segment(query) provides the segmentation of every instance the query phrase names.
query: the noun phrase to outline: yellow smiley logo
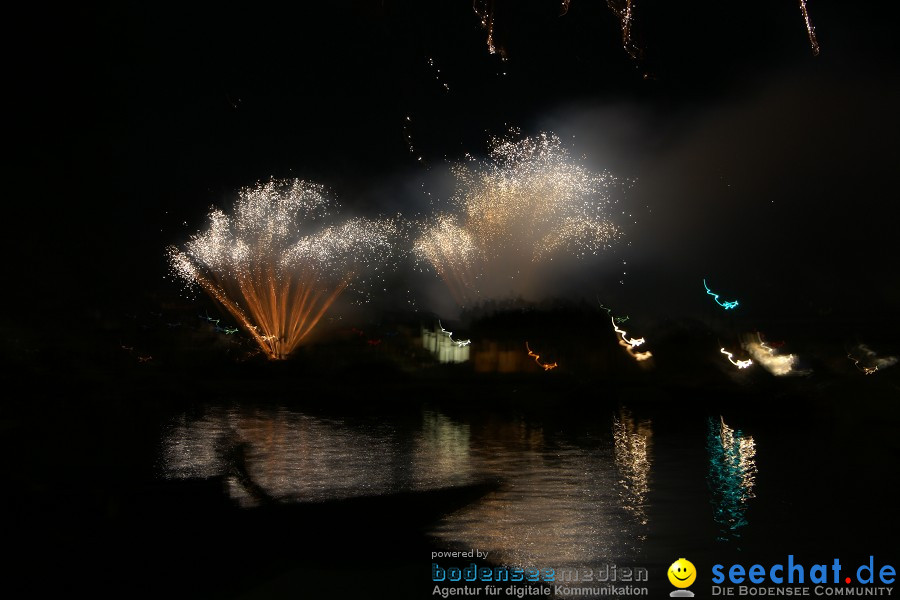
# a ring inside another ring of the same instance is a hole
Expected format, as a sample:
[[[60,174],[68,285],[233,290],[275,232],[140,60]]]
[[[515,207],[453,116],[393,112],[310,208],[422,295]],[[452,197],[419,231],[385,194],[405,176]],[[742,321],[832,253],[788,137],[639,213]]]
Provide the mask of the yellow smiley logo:
[[[683,558],[679,558],[668,568],[668,577],[671,584],[677,588],[687,588],[692,585],[696,578],[696,570],[693,564],[689,561]]]

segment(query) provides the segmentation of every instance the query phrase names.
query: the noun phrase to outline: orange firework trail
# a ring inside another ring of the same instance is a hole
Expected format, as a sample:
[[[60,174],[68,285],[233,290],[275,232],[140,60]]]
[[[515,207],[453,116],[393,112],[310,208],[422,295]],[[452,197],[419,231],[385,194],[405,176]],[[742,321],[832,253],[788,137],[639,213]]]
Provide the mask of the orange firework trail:
[[[526,342],[526,348],[529,356],[534,358],[535,362],[546,371],[548,371],[558,367],[558,362],[548,363],[540,363],[540,355],[535,353],[531,350],[527,341]]]
[[[216,208],[210,214],[210,228],[192,237],[183,249],[169,248],[169,257],[174,273],[191,284],[196,284],[233,316],[270,359],[284,359],[301,343],[345,289],[355,280],[358,273],[384,264],[392,252],[392,239],[398,230],[397,224],[389,220],[350,219],[339,225],[327,225],[335,205],[325,196],[323,187],[302,180],[274,181],[241,190],[231,217]]]

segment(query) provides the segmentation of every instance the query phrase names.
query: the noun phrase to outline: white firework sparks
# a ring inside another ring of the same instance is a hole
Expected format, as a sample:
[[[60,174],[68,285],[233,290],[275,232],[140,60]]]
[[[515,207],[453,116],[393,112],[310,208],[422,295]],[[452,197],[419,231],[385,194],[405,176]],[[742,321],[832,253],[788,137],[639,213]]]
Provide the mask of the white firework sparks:
[[[489,282],[503,281],[505,286],[533,269],[532,265],[563,255],[581,257],[599,255],[621,237],[621,231],[607,216],[618,199],[618,194],[628,186],[608,172],[594,172],[571,159],[557,136],[546,133],[516,141],[504,138],[493,138],[489,159],[482,161],[472,159],[453,168],[459,191],[451,200],[453,213],[439,215],[424,230],[415,243],[416,256],[431,265],[445,281],[457,302],[463,304],[482,295]]]
[[[296,179],[270,181],[241,191],[231,216],[216,208],[210,211],[210,228],[194,235],[182,249],[171,247],[169,251],[170,263],[175,274],[190,283],[197,284],[236,319],[271,359],[284,359],[306,337],[339,295],[365,271],[370,273],[390,264],[400,227],[397,220],[353,218],[339,224],[332,224],[337,206],[319,185]]]

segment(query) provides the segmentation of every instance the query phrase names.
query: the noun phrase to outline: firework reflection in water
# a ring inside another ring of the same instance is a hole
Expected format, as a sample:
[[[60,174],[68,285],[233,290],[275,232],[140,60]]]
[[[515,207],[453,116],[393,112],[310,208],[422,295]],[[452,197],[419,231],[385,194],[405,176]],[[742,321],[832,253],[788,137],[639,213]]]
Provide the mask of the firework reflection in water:
[[[719,541],[728,541],[740,538],[742,529],[748,524],[746,516],[749,501],[755,497],[755,482],[757,471],[756,460],[756,446],[753,438],[731,428],[721,418],[708,420],[707,448],[709,460],[708,484],[711,492],[715,520],[719,527]]]
[[[450,200],[450,211],[438,214],[426,225],[415,243],[414,250],[420,261],[431,266],[444,281],[456,302],[463,306],[479,300],[513,292],[522,293],[538,265],[566,256],[581,258],[599,255],[621,236],[621,231],[607,216],[627,185],[608,172],[594,172],[572,160],[556,135],[544,133],[516,141],[506,138],[493,138],[489,158],[483,161],[472,158],[452,170],[459,190]]]
[[[167,479],[223,478],[228,496],[244,507],[256,506],[266,497],[284,503],[318,502],[409,491],[420,491],[471,483],[476,479],[476,465],[470,455],[469,428],[435,412],[423,411],[421,424],[400,434],[393,426],[373,419],[342,419],[314,417],[282,407],[229,407],[204,407],[202,415],[182,414],[166,425],[162,440],[160,460],[161,476]]]
[[[647,513],[647,497],[650,490],[649,477],[651,469],[652,425],[649,420],[636,420],[628,409],[623,407],[613,419],[613,429],[615,461],[619,476],[620,495],[623,508],[634,516],[641,526],[646,526],[649,520]],[[642,533],[641,539],[646,539],[646,533]]]
[[[390,264],[400,227],[397,220],[352,218],[337,225],[334,221],[337,205],[328,198],[322,185],[296,180],[272,180],[241,191],[231,216],[216,208],[210,211],[210,228],[194,235],[182,249],[170,247],[169,258],[174,273],[189,283],[198,285],[238,321],[270,359],[285,359],[310,332],[342,292],[350,285],[362,286],[361,274],[373,275]]]

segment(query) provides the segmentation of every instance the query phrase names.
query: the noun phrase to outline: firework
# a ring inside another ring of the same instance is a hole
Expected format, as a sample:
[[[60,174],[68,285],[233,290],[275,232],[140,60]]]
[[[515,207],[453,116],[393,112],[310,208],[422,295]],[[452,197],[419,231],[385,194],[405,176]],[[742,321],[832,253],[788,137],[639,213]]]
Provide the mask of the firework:
[[[471,344],[471,339],[461,340],[454,340],[452,336],[452,332],[447,330],[443,328],[439,320],[438,322],[439,327],[442,333],[447,335],[450,341],[458,347],[463,347],[467,346]]]
[[[452,338],[453,332],[444,329],[439,320],[432,330],[422,328],[422,343],[423,347],[430,351],[441,363],[459,363],[469,361],[471,349],[471,340],[456,340]]]
[[[487,32],[487,38],[486,43],[490,54],[498,54],[505,60],[506,56],[505,49],[501,46],[499,47],[495,45],[494,34],[494,4],[492,0],[473,0],[473,9],[480,20],[481,27]]]
[[[624,50],[628,53],[631,58],[638,58],[640,53],[638,48],[634,44],[632,40],[633,11],[634,5],[633,0],[607,0],[608,6],[619,19],[622,38],[622,45]]]
[[[475,284],[474,264],[478,255],[478,250],[472,237],[467,230],[458,225],[455,218],[448,216],[440,216],[422,235],[415,243],[414,250],[416,256],[429,262],[444,281],[457,303],[463,304]]]
[[[450,88],[449,84],[445,81],[441,74],[441,69],[437,66],[435,61],[433,57],[429,57],[427,60],[428,66],[432,69],[434,76],[435,80],[441,85],[442,89],[446,92],[450,92]],[[406,118],[409,120],[409,117]]]
[[[619,345],[625,348],[628,354],[633,358],[639,362],[646,360],[652,357],[652,353],[650,351],[640,352],[635,352],[634,348],[638,347],[645,343],[645,338],[627,338],[627,332],[619,328],[616,322],[616,318],[611,316],[611,322],[614,330],[619,336]]]
[[[555,135],[545,133],[515,141],[504,138],[492,138],[490,156],[486,161],[470,160],[453,168],[459,189],[450,201],[452,212],[438,215],[424,229],[414,245],[418,258],[431,266],[445,282],[457,303],[462,305],[495,292],[504,293],[522,283],[534,270],[534,266],[564,255],[579,257],[598,255],[622,235],[620,230],[606,217],[624,184],[607,172],[595,173],[573,161]]]
[[[736,308],[739,304],[737,300],[731,301],[719,301],[719,295],[712,292],[704,279],[703,282],[707,294],[713,296],[713,298],[717,304],[727,310]]]
[[[205,315],[198,315],[200,319],[206,320],[208,322],[214,325],[214,331],[227,334],[225,335],[232,335],[238,332],[239,328],[236,327],[220,326],[221,319],[214,319],[207,314]],[[173,324],[168,324],[171,327],[176,325]]]
[[[396,221],[353,218],[339,224],[332,224],[337,206],[319,185],[299,180],[273,180],[241,191],[231,216],[216,208],[210,212],[210,228],[194,235],[182,249],[170,247],[169,256],[174,273],[189,283],[197,285],[229,312],[271,359],[284,359],[301,343],[338,297],[363,271],[376,272],[392,254],[394,238],[400,229]]]
[[[473,0],[473,9],[479,20],[481,26],[487,33],[486,45],[490,54],[499,54],[504,61],[507,57],[505,48],[497,42],[494,34],[495,26],[495,6],[493,0]],[[634,6],[633,0],[607,0],[608,6],[620,21],[623,48],[633,58],[638,58],[640,51],[633,43],[632,38],[633,10]],[[560,0],[559,9],[559,16],[565,16],[569,10],[571,0]]]
[[[627,338],[627,332],[618,328],[614,318],[611,318],[611,322],[616,333],[620,334],[622,342],[631,347],[636,347],[641,345],[646,342],[644,338]]]
[[[751,359],[741,360],[735,360],[732,352],[726,351],[724,347],[719,350],[723,354],[727,357],[728,361],[739,369],[744,369],[752,366],[753,362]]]
[[[794,354],[780,355],[771,347],[764,342],[761,335],[757,332],[755,340],[750,339],[743,344],[745,350],[749,353],[751,357],[768,371],[775,376],[798,375],[810,374],[808,370],[798,370],[794,369],[797,359]]]
[[[810,46],[814,56],[819,55],[819,45],[816,36],[814,27],[811,22],[807,9],[807,5],[806,0],[799,0],[799,4],[801,12],[808,35]]]
[[[857,369],[867,375],[871,375],[880,370],[893,366],[898,362],[898,358],[894,356],[879,357],[877,353],[864,344],[858,344],[855,354],[864,358],[858,358],[852,353],[848,353],[848,358],[853,362]],[[862,360],[868,364],[861,364]]]
[[[633,35],[634,14],[635,4],[634,0],[606,0],[609,8],[619,21],[622,47],[629,56],[634,59],[640,59],[642,54],[640,47],[634,42]],[[479,19],[481,27],[487,32],[487,46],[490,54],[499,54],[504,61],[507,57],[506,50],[502,45],[497,43],[495,36],[495,5],[493,0],[473,0],[473,9]],[[807,0],[798,0],[801,13],[807,33],[811,50],[814,56],[818,56],[820,50],[815,31],[807,9]],[[571,0],[560,0],[559,9],[559,16],[565,16],[569,11]]]
[[[612,310],[601,303],[599,303],[600,307],[613,319],[614,324],[621,324],[626,322],[630,319],[628,315],[622,316],[617,316],[613,315]]]
[[[536,353],[531,350],[528,342],[525,343],[528,356],[533,357],[536,364],[541,367],[546,371],[548,371],[558,367],[558,362],[548,363],[540,363],[540,355]]]

